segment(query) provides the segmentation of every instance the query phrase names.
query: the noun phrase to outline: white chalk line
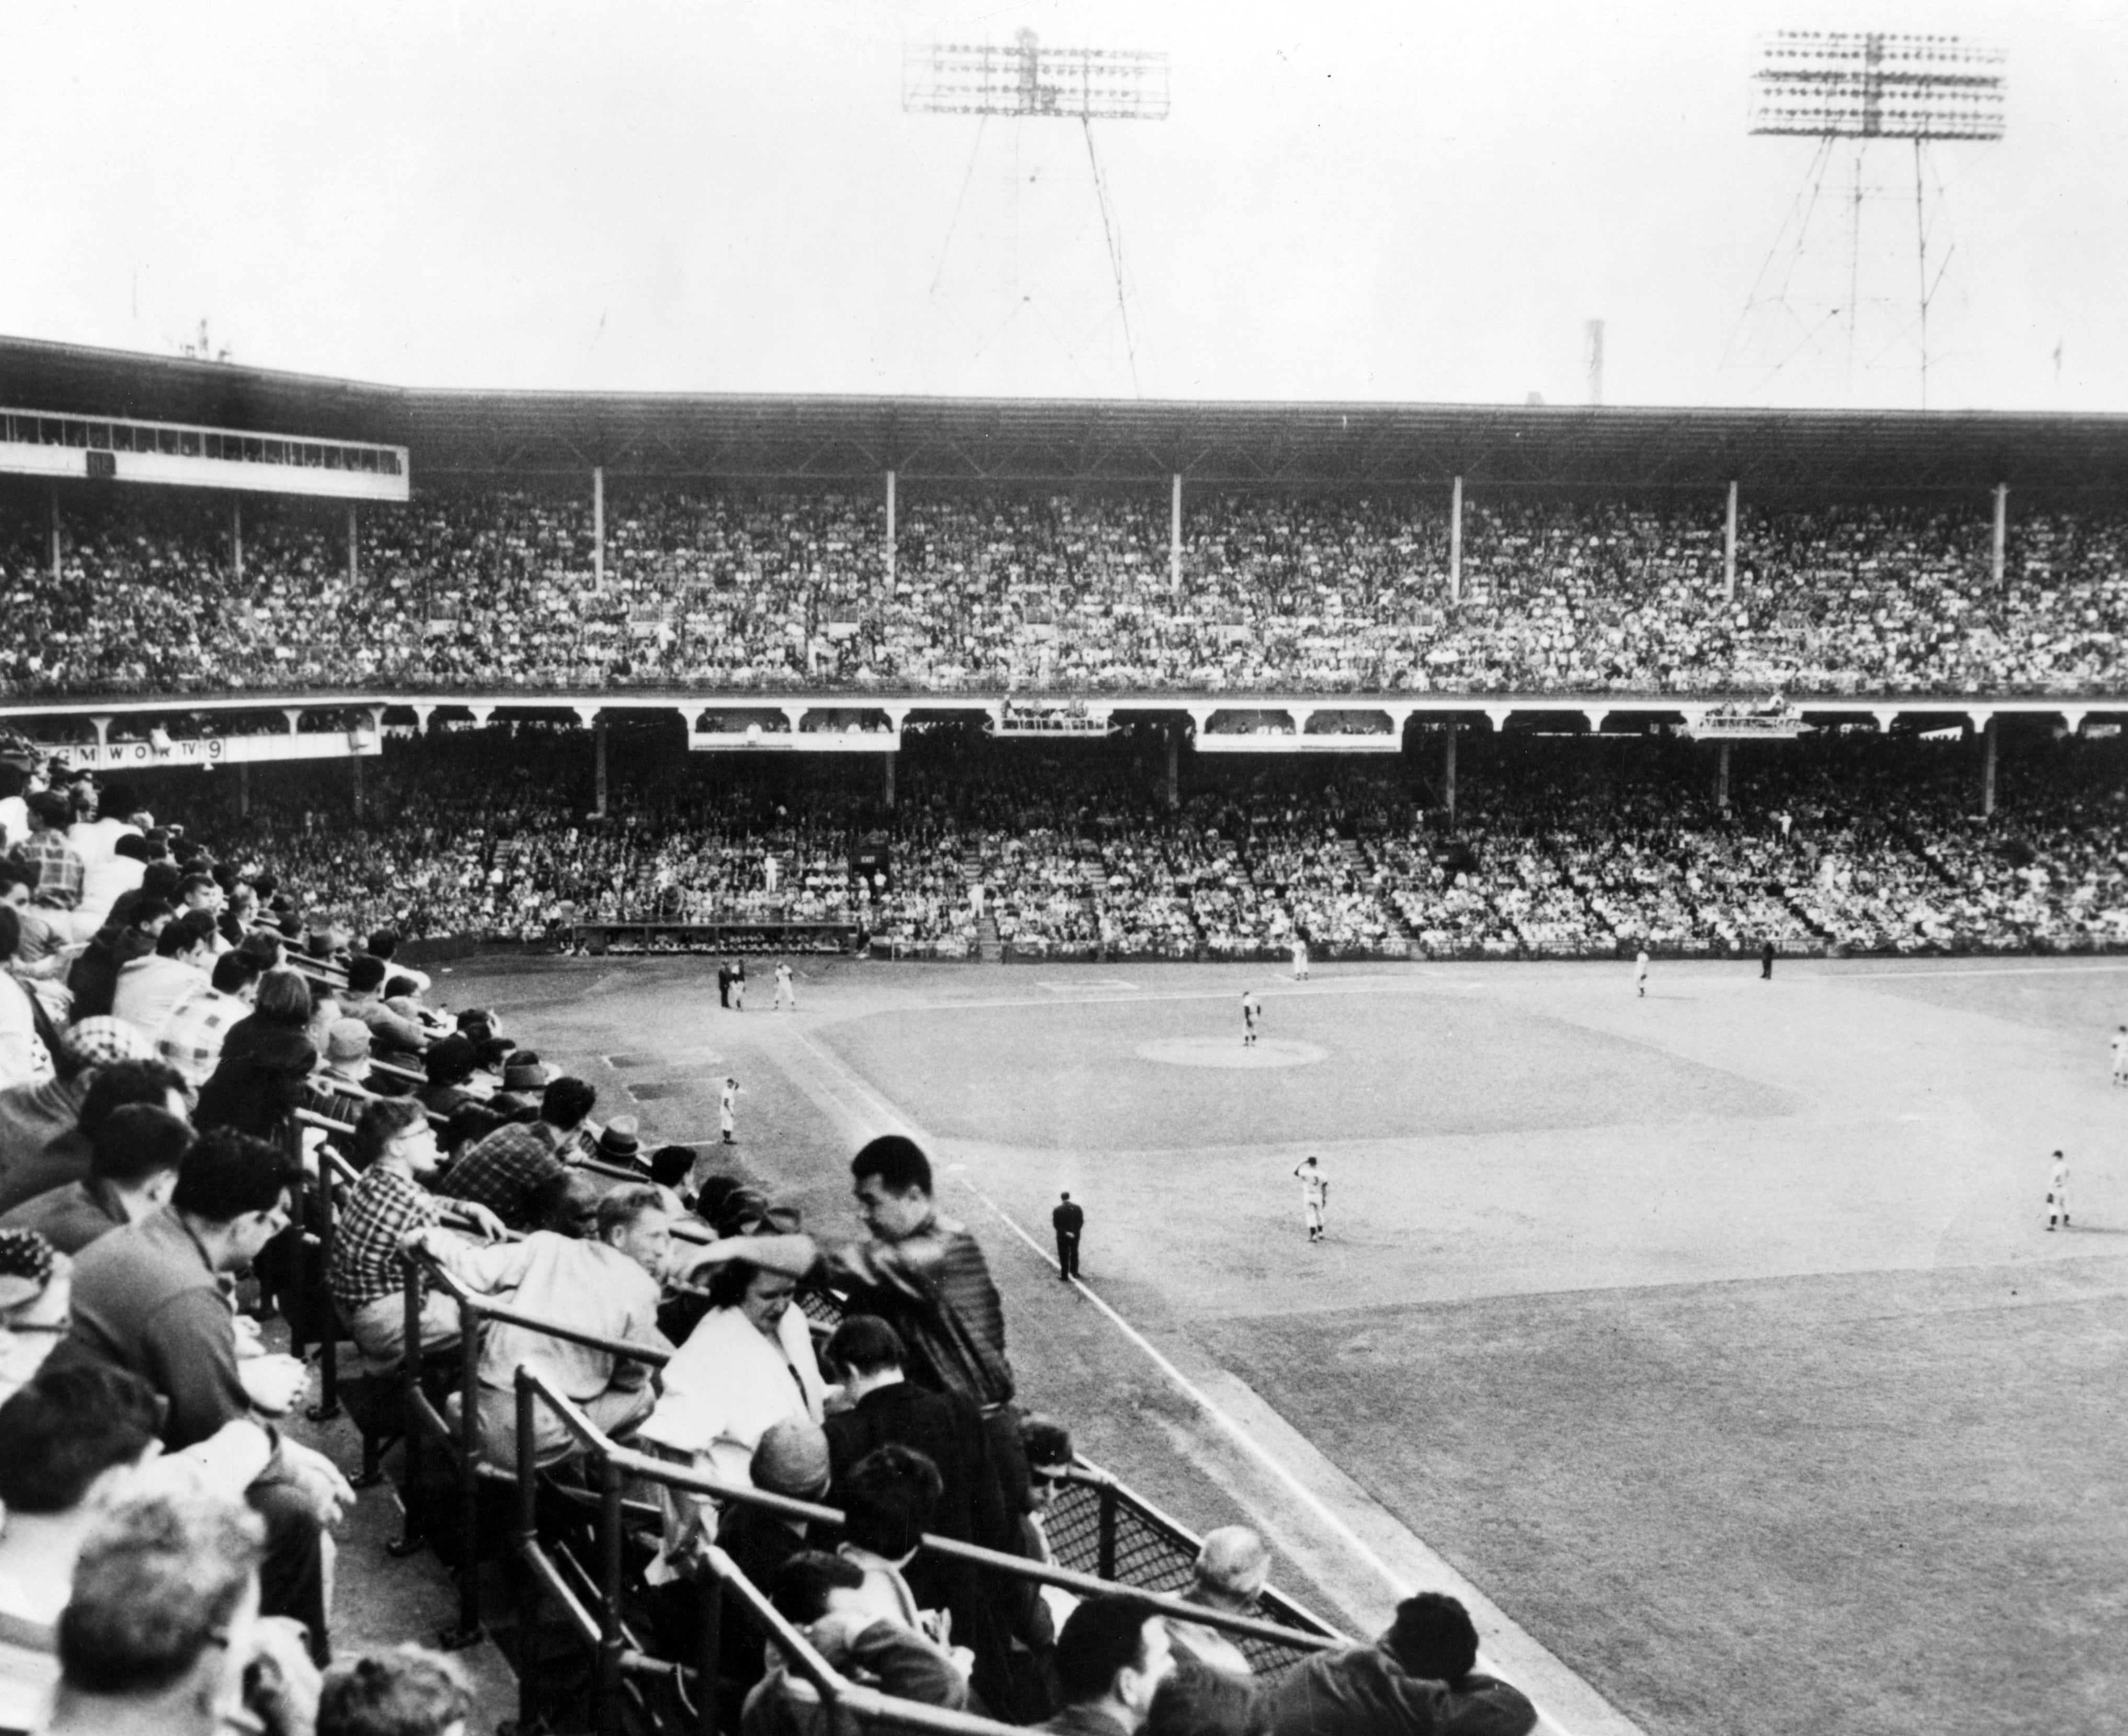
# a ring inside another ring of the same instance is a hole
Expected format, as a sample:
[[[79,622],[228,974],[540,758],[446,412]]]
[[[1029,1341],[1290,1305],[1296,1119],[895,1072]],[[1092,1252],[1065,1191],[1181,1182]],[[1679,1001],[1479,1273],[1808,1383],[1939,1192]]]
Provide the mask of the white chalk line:
[[[1081,1279],[1071,1279],[1074,1287],[1196,1407],[1264,1467],[1382,1580],[1399,1600],[1410,1595],[1411,1587],[1356,1531],[1287,1466],[1192,1382],[1180,1368]],[[844,1088],[866,1099],[894,1128],[935,1149],[936,1142],[806,1034],[799,1039],[838,1077]],[[1058,1262],[1009,1215],[962,1172],[956,1177],[1048,1268],[1056,1268]],[[1571,1736],[1570,1731],[1532,1698],[1542,1724],[1560,1736]]]

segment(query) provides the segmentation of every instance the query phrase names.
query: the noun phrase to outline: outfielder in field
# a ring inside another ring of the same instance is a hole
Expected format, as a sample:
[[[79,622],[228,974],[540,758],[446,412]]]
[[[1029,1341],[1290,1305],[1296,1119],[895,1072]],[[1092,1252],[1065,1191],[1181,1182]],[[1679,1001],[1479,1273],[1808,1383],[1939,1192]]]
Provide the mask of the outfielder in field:
[[[1637,996],[1645,997],[1650,971],[1650,958],[1646,949],[1642,947],[1636,954],[1634,974]]]
[[[1312,1244],[1324,1239],[1328,1191],[1328,1180],[1315,1156],[1310,1153],[1292,1172],[1303,1183],[1304,1216],[1309,1239]]]
[[[776,987],[772,1010],[796,1011],[796,1001],[792,973],[787,961],[778,962],[775,973]]]
[[[2067,1191],[2069,1178],[2069,1167],[2064,1153],[2058,1149],[2053,1153],[2047,1191],[2048,1218],[2046,1227],[2050,1233],[2057,1228],[2057,1220],[2061,1227],[2066,1228],[2070,1222]]]
[[[1241,1001],[1244,1025],[1243,1047],[1252,1048],[1256,1045],[1258,1030],[1262,1016],[1261,1005],[1253,990],[1246,991]]]

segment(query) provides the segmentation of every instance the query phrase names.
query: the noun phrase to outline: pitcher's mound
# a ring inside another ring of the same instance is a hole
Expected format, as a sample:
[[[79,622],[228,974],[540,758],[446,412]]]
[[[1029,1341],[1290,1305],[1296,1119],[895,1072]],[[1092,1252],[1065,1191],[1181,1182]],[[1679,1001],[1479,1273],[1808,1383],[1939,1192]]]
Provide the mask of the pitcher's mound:
[[[1189,1067],[1251,1069],[1270,1069],[1313,1064],[1327,1058],[1327,1050],[1316,1044],[1302,1041],[1261,1039],[1253,1046],[1244,1047],[1239,1037],[1226,1039],[1188,1038],[1157,1040],[1139,1044],[1134,1052],[1141,1058],[1158,1063]]]

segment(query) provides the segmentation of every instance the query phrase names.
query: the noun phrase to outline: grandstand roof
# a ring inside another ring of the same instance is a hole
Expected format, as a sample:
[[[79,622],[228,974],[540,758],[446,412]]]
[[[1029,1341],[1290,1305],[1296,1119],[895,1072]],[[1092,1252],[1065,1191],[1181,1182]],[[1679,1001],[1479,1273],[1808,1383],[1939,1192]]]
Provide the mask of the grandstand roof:
[[[416,483],[575,476],[597,463],[614,476],[871,483],[888,468],[919,483],[1151,485],[1177,472],[1198,488],[1442,487],[1460,474],[1469,488],[1599,489],[1626,492],[1718,488],[1734,478],[1748,493],[1814,496],[1979,492],[2000,483],[2035,494],[2128,495],[2128,416],[1347,403],[995,400],[669,393],[530,392],[409,389],[207,362],[0,337],[0,405],[407,445]]]

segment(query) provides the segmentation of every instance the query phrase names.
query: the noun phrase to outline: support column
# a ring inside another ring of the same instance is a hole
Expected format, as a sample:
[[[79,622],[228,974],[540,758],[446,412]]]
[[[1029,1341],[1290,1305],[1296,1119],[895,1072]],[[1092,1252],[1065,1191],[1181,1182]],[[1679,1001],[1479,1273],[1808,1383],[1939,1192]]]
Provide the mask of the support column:
[[[601,716],[592,725],[595,763],[595,815],[601,819],[607,818],[609,811],[608,754],[607,724]]]
[[[2005,569],[2007,530],[2007,500],[2008,491],[2007,484],[1997,484],[1993,491],[1993,509],[1991,569],[1993,581],[1999,586],[2003,579]]]
[[[896,793],[895,787],[896,768],[899,754],[897,750],[881,756],[882,772],[881,798],[883,808],[891,812],[895,808]]]
[[[250,811],[250,789],[249,762],[240,761],[237,767],[238,806],[240,816],[247,817]]]
[[[354,816],[359,821],[364,817],[365,797],[363,759],[359,755],[350,758],[351,773],[351,792]]]
[[[108,715],[93,716],[90,721],[97,733],[99,749],[108,745],[108,731],[115,720],[114,716]]]
[[[1444,735],[1442,791],[1443,801],[1451,825],[1454,825],[1457,803],[1457,746],[1458,731],[1451,722]]]
[[[233,576],[240,583],[243,578],[243,536],[240,497],[232,498],[231,539],[231,565]]]
[[[351,587],[359,581],[358,519],[356,507],[351,502],[347,508],[347,578]]]
[[[890,468],[886,473],[886,498],[885,572],[888,587],[891,592],[896,579],[897,508],[896,489],[896,472]]]
[[[1450,552],[1450,582],[1451,602],[1460,603],[1462,555],[1463,484],[1459,474],[1452,480]]]
[[[1180,730],[1179,723],[1171,721],[1166,737],[1166,770],[1165,792],[1166,811],[1171,813],[1179,810],[1179,772]]]
[[[1733,599],[1735,592],[1738,518],[1739,485],[1733,478],[1728,485],[1725,535],[1724,598]]]
[[[55,488],[49,495],[49,559],[50,577],[55,582],[60,578],[62,566],[62,543],[58,491]]]
[[[593,467],[593,548],[595,584],[602,589],[604,580],[605,503],[604,499],[603,468],[602,465]]]
[[[1999,720],[1990,716],[1982,732],[1981,810],[1984,817],[1993,817],[1996,806]]]
[[[1183,587],[1181,563],[1182,510],[1182,477],[1178,471],[1171,476],[1170,559],[1171,592],[1179,598]]]
[[[1731,763],[1732,743],[1727,738],[1717,742],[1717,806],[1726,814],[1731,806]]]

